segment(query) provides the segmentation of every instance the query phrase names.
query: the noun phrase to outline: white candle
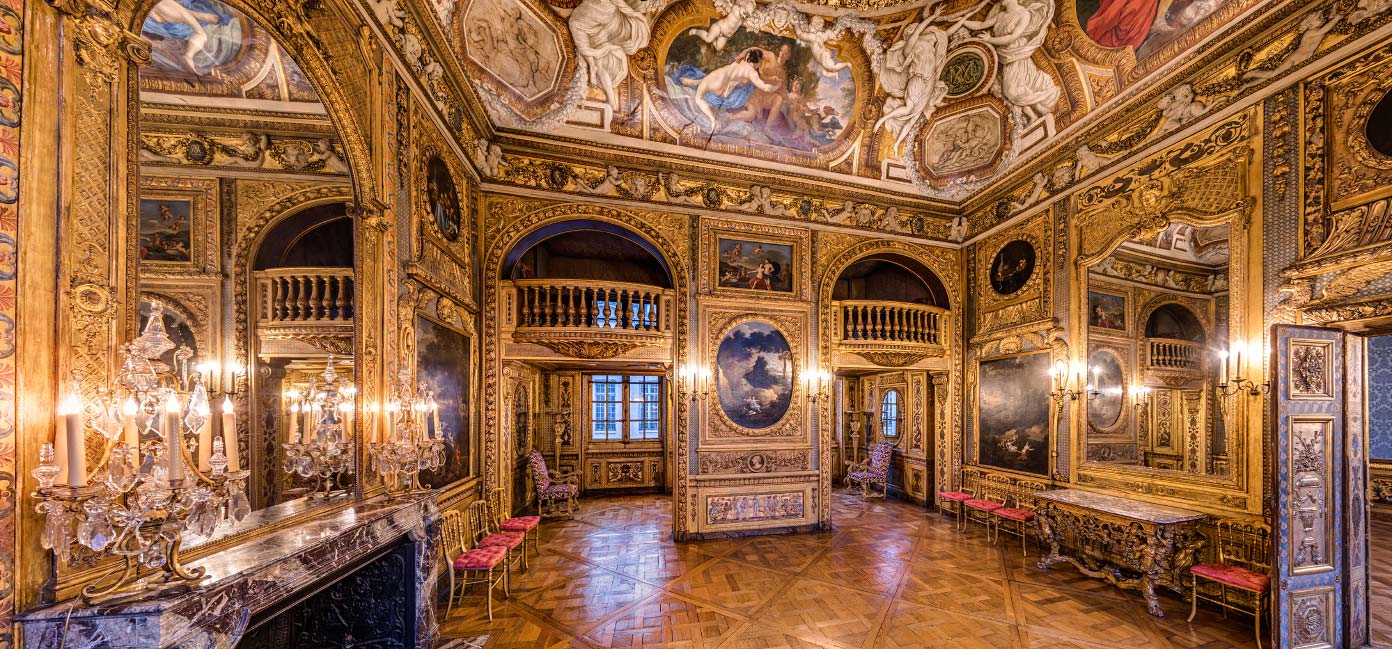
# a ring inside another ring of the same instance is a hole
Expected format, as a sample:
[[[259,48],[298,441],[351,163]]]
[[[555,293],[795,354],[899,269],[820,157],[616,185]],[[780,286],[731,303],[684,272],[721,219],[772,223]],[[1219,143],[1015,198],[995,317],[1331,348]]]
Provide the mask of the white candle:
[[[1244,368],[1243,363],[1243,345],[1239,343],[1235,345],[1235,365],[1234,376],[1240,381],[1243,377]]]
[[[1047,372],[1050,380],[1050,389],[1051,393],[1058,393],[1058,369],[1057,364],[1049,368]]]
[[[133,398],[128,397],[122,407],[122,416],[123,436],[126,446],[132,449],[139,449],[140,436],[136,421],[139,410],[138,406]]]
[[[431,435],[431,439],[443,439],[440,424],[438,410],[438,405],[432,398],[429,402],[429,406],[431,414],[433,427],[433,434]]]
[[[224,443],[228,472],[235,472],[240,470],[240,461],[234,408],[229,396],[225,397],[223,402],[221,415],[222,437]]]
[[[168,480],[172,483],[182,480],[183,466],[183,441],[180,403],[175,395],[171,394],[165,402],[164,407],[163,429],[162,433],[167,447]]]
[[[1220,366],[1220,385],[1228,385],[1228,353],[1225,349],[1219,352]]]
[[[54,439],[55,454],[54,461],[59,471],[54,483],[59,485],[86,486],[85,453],[85,441],[82,434],[80,418],[81,404],[75,393],[70,393],[58,407],[58,425]]]
[[[292,403],[289,421],[290,426],[289,433],[287,440],[289,444],[299,444],[299,438],[300,403],[296,401]]]

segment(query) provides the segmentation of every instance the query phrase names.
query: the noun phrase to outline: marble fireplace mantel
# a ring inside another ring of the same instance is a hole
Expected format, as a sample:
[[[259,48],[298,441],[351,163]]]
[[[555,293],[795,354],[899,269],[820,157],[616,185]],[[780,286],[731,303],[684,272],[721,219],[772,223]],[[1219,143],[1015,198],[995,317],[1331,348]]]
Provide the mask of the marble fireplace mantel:
[[[424,493],[389,500],[381,496],[309,516],[291,524],[190,563],[191,567],[205,567],[211,577],[182,593],[155,599],[116,602],[87,606],[76,599],[33,609],[18,617],[26,649],[128,649],[174,648],[224,649],[237,645],[253,615],[277,606],[346,567],[368,560],[405,537],[414,547],[417,570],[415,589],[415,646],[429,646],[438,632],[433,608],[437,556],[435,528],[439,517],[432,494]]]

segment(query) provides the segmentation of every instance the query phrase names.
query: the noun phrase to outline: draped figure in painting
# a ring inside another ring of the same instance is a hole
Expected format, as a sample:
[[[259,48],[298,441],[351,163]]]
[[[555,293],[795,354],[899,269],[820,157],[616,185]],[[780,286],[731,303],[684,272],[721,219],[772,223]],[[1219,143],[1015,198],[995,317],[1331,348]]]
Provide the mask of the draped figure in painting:
[[[650,28],[646,16],[634,6],[634,0],[583,0],[570,15],[568,23],[577,52],[587,65],[590,85],[600,88],[611,107],[618,109],[617,86],[627,73],[627,57],[647,45],[650,37]]]

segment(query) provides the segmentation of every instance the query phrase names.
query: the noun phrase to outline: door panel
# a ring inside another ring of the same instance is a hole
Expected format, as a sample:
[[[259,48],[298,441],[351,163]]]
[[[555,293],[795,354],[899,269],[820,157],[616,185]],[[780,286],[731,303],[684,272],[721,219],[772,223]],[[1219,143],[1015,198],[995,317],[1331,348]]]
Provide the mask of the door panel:
[[[1346,333],[1345,338],[1345,440],[1346,511],[1345,516],[1347,548],[1346,581],[1347,615],[1346,638],[1349,646],[1359,647],[1368,643],[1370,632],[1370,622],[1368,617],[1369,539],[1367,526],[1368,506],[1366,497],[1368,473],[1366,407],[1366,338]]]
[[[1274,436],[1276,528],[1273,533],[1277,646],[1304,649],[1345,646],[1343,529],[1344,475],[1344,334],[1332,329],[1278,325],[1273,330],[1275,380],[1271,390],[1276,431]]]

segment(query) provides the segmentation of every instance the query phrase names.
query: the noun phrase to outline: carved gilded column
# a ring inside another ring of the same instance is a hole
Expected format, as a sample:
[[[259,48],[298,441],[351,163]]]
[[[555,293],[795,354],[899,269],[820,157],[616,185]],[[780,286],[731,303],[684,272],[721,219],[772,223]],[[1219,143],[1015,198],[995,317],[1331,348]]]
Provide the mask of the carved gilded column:
[[[370,207],[355,205],[349,209],[355,223],[357,240],[362,243],[358,247],[356,305],[355,317],[357,329],[355,357],[358,386],[358,407],[360,412],[367,412],[366,404],[387,402],[390,395],[385,356],[382,352],[385,339],[395,331],[388,320],[394,307],[383,281],[397,272],[393,264],[388,264],[388,249],[396,243],[392,234],[393,220],[387,217],[388,211],[385,205],[375,204]],[[381,487],[380,476],[368,470],[368,445],[361,438],[358,445],[359,465],[355,486],[359,494],[376,491]],[[380,430],[386,430],[386,420],[378,423]],[[359,432],[371,428],[363,425]]]
[[[951,410],[949,406],[950,382],[950,371],[930,371],[934,404],[933,412],[935,429],[935,434],[938,440],[948,437],[951,433]],[[939,454],[935,454],[934,461],[934,470],[937,475],[936,483],[950,490],[956,486],[956,476],[950,474],[951,457],[943,457]],[[948,444],[950,454],[952,445]],[[935,447],[942,448],[941,444]]]

